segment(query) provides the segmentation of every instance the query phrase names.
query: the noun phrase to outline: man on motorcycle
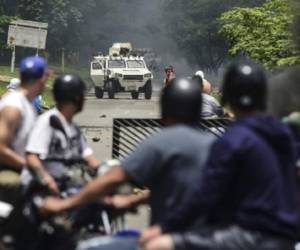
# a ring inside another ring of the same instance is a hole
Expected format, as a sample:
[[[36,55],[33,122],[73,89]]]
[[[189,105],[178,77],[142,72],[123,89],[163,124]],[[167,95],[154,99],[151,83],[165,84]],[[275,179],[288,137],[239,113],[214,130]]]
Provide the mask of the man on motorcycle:
[[[87,144],[78,126],[72,121],[75,115],[81,112],[84,104],[85,84],[78,76],[72,75],[64,75],[57,78],[54,83],[53,90],[53,95],[56,102],[56,107],[48,111],[39,117],[30,135],[26,148],[28,166],[38,171],[43,177],[53,192],[59,192],[58,184],[62,185],[65,180],[70,177],[71,170],[72,165],[85,161],[91,169],[95,169],[101,163],[95,157],[92,150]]]
[[[25,147],[29,133],[33,126],[36,116],[32,102],[36,96],[41,94],[49,77],[49,73],[46,62],[42,57],[28,57],[23,60],[20,65],[20,75],[21,83],[19,88],[15,91],[2,98],[0,105],[0,156],[1,160],[0,167],[0,185],[6,185],[5,183],[10,179],[19,182],[19,174],[26,164],[25,153]],[[10,195],[6,192],[2,192],[0,199],[1,200],[11,199]],[[3,194],[6,198],[2,197]]]
[[[298,223],[296,200],[295,169],[296,159],[295,144],[290,131],[286,126],[272,117],[265,114],[266,105],[267,83],[265,74],[261,68],[254,64],[249,62],[232,65],[226,73],[223,88],[223,104],[228,104],[236,115],[237,119],[226,132],[213,146],[208,160],[193,192],[182,205],[168,214],[160,226],[155,226],[145,231],[142,237],[146,250],[197,249],[213,250],[218,249],[246,249],[253,250],[257,249],[270,250],[293,249],[295,239],[297,235]],[[187,230],[188,226],[199,216],[205,217],[204,225],[193,231]],[[171,233],[158,237],[162,233]]]
[[[147,187],[151,192],[150,198],[151,214],[151,224],[159,223],[172,209],[182,202],[184,198],[191,189],[190,183],[196,180],[206,159],[210,146],[214,139],[213,136],[205,132],[199,131],[197,124],[201,111],[201,90],[199,85],[192,81],[185,79],[177,79],[171,84],[164,88],[161,96],[160,103],[162,114],[162,118],[166,126],[161,132],[145,140],[134,152],[105,174],[98,177],[87,185],[81,192],[69,198],[62,200],[50,198],[44,203],[44,210],[47,212],[59,212],[97,199],[112,189],[116,188],[120,184],[129,181],[143,187]],[[143,200],[144,195],[140,196]]]

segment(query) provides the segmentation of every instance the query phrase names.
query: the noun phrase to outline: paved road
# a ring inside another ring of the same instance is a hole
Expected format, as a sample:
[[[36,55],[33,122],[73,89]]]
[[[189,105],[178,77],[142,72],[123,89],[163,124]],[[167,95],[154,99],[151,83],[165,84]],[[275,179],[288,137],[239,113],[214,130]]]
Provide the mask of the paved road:
[[[93,148],[97,156],[101,159],[110,159],[112,151],[112,127],[114,118],[155,118],[159,117],[159,107],[158,102],[159,96],[159,92],[154,92],[153,96],[151,100],[145,100],[143,96],[138,100],[132,100],[129,93],[118,94],[114,100],[108,99],[105,95],[104,99],[97,99],[93,96],[87,96],[87,100],[83,112],[76,117],[76,122],[81,126],[88,141]]]
[[[159,96],[159,92],[154,92],[151,100],[145,100],[142,94],[139,100],[132,100],[130,94],[126,93],[121,93],[116,95],[116,99],[112,100],[104,96],[104,99],[96,99],[93,94],[88,94],[85,106],[83,112],[76,117],[76,121],[81,127],[86,137],[88,142],[92,147],[97,157],[102,160],[111,159],[112,153],[112,127],[114,118],[159,118],[159,107],[158,102]],[[141,229],[146,227],[148,225],[149,209],[147,206],[143,206],[138,211],[138,215],[130,215],[126,216],[127,225],[131,228],[137,228]]]

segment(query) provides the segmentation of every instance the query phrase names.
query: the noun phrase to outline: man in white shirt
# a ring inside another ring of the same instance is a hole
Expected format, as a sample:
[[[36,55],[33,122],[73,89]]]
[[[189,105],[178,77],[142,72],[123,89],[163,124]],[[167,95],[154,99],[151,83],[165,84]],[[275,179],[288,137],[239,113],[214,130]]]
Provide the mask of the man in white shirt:
[[[203,71],[199,70],[200,71],[197,71],[193,77],[196,81],[198,81],[202,88],[202,100],[203,98],[202,106],[202,110],[201,117],[204,118],[213,118],[220,117],[224,116],[224,110],[223,108],[218,101],[218,100],[211,95],[212,88],[210,83],[204,78],[204,74]]]
[[[63,181],[68,178],[72,170],[72,165],[85,161],[92,170],[97,168],[100,163],[95,157],[92,150],[87,144],[78,126],[73,121],[73,117],[82,110],[84,102],[85,84],[78,76],[72,75],[64,75],[57,78],[54,83],[53,92],[57,107],[46,112],[39,117],[30,136],[26,147],[28,166],[40,172],[46,182],[54,193],[58,193],[62,189]]]
[[[19,179],[19,174],[26,164],[25,153],[25,146],[27,142],[28,136],[33,126],[36,117],[36,113],[32,104],[33,99],[42,92],[49,76],[49,72],[47,69],[47,63],[42,57],[28,57],[23,60],[20,65],[20,76],[21,82],[20,86],[16,91],[11,93],[3,98],[0,103],[0,183],[0,200],[5,200],[10,199],[10,195],[5,191],[3,191],[7,183],[7,176],[9,176],[17,183]]]

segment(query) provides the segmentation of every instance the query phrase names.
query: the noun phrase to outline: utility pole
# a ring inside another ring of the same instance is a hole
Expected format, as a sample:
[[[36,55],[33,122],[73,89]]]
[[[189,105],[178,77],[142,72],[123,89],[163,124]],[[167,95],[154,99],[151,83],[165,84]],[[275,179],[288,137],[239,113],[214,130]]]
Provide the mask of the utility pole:
[[[14,43],[12,52],[11,67],[11,73],[14,73],[15,65],[16,50],[16,47]]]

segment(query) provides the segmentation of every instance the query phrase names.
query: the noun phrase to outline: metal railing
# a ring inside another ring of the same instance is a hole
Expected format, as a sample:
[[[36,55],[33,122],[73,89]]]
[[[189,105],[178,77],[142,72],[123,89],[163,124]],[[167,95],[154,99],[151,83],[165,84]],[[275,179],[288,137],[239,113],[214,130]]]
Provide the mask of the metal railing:
[[[118,159],[124,158],[129,154],[146,138],[158,132],[162,129],[163,125],[161,119],[114,119],[113,124],[113,134],[112,157]],[[199,122],[199,129],[205,131],[209,132],[216,136],[216,137],[220,137],[225,131],[227,127],[231,121],[230,119],[201,119]]]

